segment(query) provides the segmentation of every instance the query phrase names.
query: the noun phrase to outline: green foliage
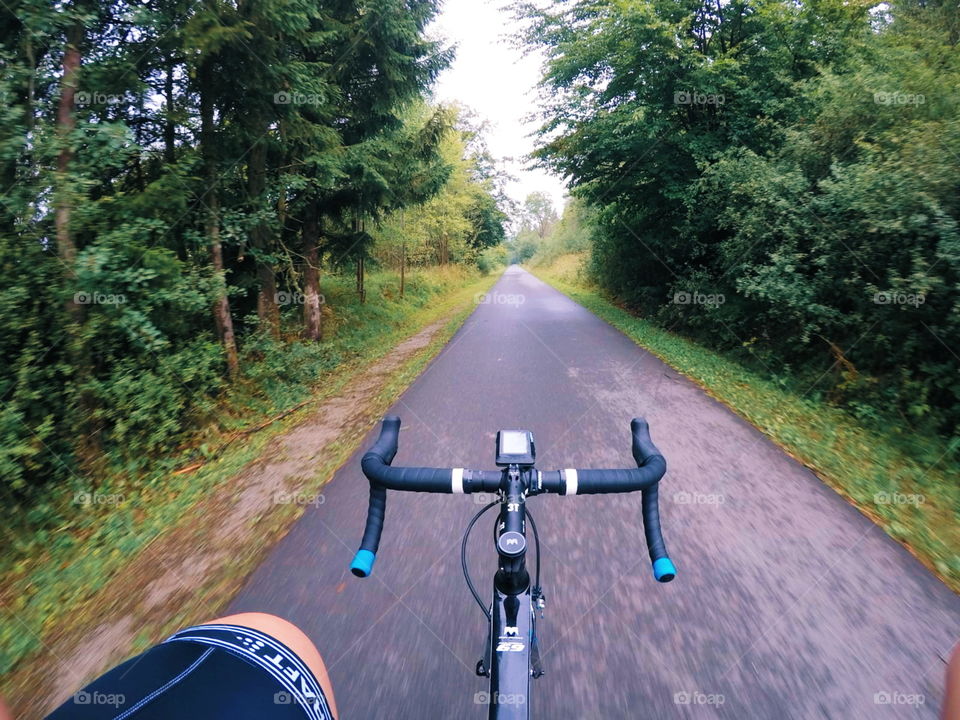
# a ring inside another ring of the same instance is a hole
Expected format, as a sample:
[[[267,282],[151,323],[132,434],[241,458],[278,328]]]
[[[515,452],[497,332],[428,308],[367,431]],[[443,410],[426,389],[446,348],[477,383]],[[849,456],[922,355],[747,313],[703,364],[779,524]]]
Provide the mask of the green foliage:
[[[845,405],[862,417],[898,415],[906,431],[960,435],[960,259],[958,161],[960,154],[960,56],[955,13],[938,4],[896,3],[872,13],[868,4],[828,0],[803,5],[779,0],[721,5],[683,0],[589,1],[525,8],[531,42],[544,46],[550,57],[544,80],[550,100],[539,157],[544,164],[571,178],[574,195],[589,207],[590,273],[611,294],[666,326],[680,328],[774,377],[797,377],[813,395]]]
[[[527,195],[523,204],[519,209],[515,232],[509,241],[509,262],[514,263],[524,263],[531,259],[545,247],[557,232],[559,219],[550,196],[542,192],[534,192]]]
[[[546,236],[536,247],[535,252],[529,259],[534,266],[551,264],[562,255],[585,252],[590,248],[593,217],[593,212],[589,206],[578,198],[571,198],[565,206],[560,220],[551,226]]]
[[[502,240],[504,219],[496,174],[477,128],[458,128],[454,112],[427,104],[426,93],[451,54],[425,32],[437,12],[436,0],[351,0],[335,3],[259,0],[237,4],[164,0],[155,3],[12,0],[0,29],[0,262],[5,281],[0,290],[0,470],[5,526],[41,528],[63,521],[72,509],[49,500],[55,489],[125,473],[134,479],[206,427],[233,422],[221,410],[234,405],[268,411],[304,396],[317,374],[352,356],[349,343],[330,346],[330,337],[350,338],[350,322],[365,328],[355,347],[369,348],[372,329],[390,327],[396,295],[382,296],[376,278],[368,292],[358,278],[359,314],[353,296],[336,290],[375,249],[388,255],[401,237],[374,237],[376,223],[401,212],[416,226],[438,228],[455,237],[443,259],[472,266],[481,250]],[[310,321],[327,321],[305,343],[308,293],[324,304]],[[408,299],[430,294],[415,273],[404,288]],[[67,77],[64,69],[76,49],[78,69]]]
[[[506,265],[509,258],[508,250],[505,245],[501,244],[495,246],[486,248],[479,254],[477,262],[478,268],[482,274],[486,275]]]
[[[512,238],[509,244],[510,248],[509,253],[509,262],[519,264],[524,263],[531,259],[537,252],[541,244],[541,240],[537,233],[531,229],[523,229]]]
[[[550,196],[542,192],[532,192],[526,198],[520,212],[520,232],[533,232],[542,240],[551,232],[558,220],[557,214]]]
[[[398,269],[401,263],[415,267],[452,262],[468,264],[478,262],[483,249],[498,245],[505,236],[506,214],[503,209],[502,178],[491,166],[491,161],[482,144],[482,129],[469,127],[464,108],[455,108],[454,124],[444,128],[439,138],[435,171],[442,172],[443,181],[438,190],[417,205],[407,206],[388,212],[371,233],[374,240],[373,257]]]

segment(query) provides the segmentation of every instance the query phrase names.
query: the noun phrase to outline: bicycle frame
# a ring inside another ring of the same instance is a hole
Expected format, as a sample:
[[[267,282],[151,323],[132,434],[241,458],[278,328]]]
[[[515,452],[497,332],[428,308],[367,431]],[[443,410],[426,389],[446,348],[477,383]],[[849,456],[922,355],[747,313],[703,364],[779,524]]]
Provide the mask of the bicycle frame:
[[[534,607],[529,574],[526,569],[525,494],[527,487],[527,473],[512,465],[508,470],[507,488],[502,497],[496,537],[496,544],[499,560],[493,584],[493,594],[486,666],[490,679],[487,701],[489,705],[488,717],[492,720],[523,720],[530,717],[530,680],[534,672],[532,658],[536,645]]]
[[[489,707],[488,717],[492,720],[527,720],[530,716],[530,680],[532,676],[531,657],[531,648],[535,640],[534,632],[533,603],[529,589],[519,594],[504,594],[494,587],[490,636],[491,643],[488,652],[491,659],[489,691],[486,696]]]

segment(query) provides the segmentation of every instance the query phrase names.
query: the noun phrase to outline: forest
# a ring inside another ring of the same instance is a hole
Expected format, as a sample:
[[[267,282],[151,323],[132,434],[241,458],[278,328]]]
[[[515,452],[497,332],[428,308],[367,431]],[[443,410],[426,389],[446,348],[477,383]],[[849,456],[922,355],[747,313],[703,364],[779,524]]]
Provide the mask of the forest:
[[[492,451],[495,428],[550,420],[540,462],[561,451],[593,468],[629,449],[627,437],[600,432],[647,415],[671,465],[659,502],[683,576],[659,602],[699,616],[705,586],[717,592],[716,611],[743,622],[704,625],[712,651],[744,659],[753,647],[740,631],[759,618],[781,622],[797,645],[771,665],[783,677],[815,677],[826,656],[869,645],[884,677],[929,676],[948,649],[933,572],[955,592],[960,582],[960,12],[954,0],[508,0],[484,20],[480,0],[13,0],[0,1],[0,429],[0,693],[33,712],[77,681],[203,617],[213,618],[262,579],[282,590],[266,594],[348,640],[332,658],[353,701],[419,702],[407,677],[370,695],[356,643],[394,653],[401,638],[362,614],[383,588],[404,608],[404,594],[350,578],[348,562],[363,528],[341,529],[369,495],[359,459],[379,417],[403,411],[407,439],[405,465],[440,450],[462,465],[481,419]],[[459,517],[410,498],[393,516],[394,573],[440,601],[437,628],[462,629],[458,600],[412,578],[436,578],[440,560],[412,547],[446,551]],[[644,537],[635,511],[611,527],[584,504],[598,549]],[[643,665],[651,644],[622,634],[604,643],[624,668]],[[786,627],[800,586],[826,622]],[[276,548],[302,518],[316,524],[289,556]],[[673,709],[662,681],[645,688],[631,676],[625,686]],[[731,528],[756,549],[744,565],[724,536]],[[574,516],[544,528],[563,550]],[[683,668],[691,663],[689,644],[661,644]],[[810,693],[790,687],[783,707],[800,708]],[[730,583],[730,567],[745,567],[753,583]],[[777,707],[746,689],[747,709]],[[490,73],[508,54],[516,75]],[[865,677],[849,673],[851,693],[863,694]],[[498,134],[498,118],[512,124],[513,144]],[[876,533],[873,522],[928,568]],[[440,101],[470,96],[487,107]],[[461,681],[477,682],[472,657]],[[849,621],[863,607],[876,622]],[[576,542],[558,554],[578,562]],[[510,303],[487,302],[505,287]]]
[[[955,448],[960,437],[960,67],[960,16],[956,4],[940,0],[848,1],[733,0],[715,3],[696,0],[582,0],[521,6],[526,42],[549,57],[543,77],[539,162],[568,179],[574,199],[541,254],[587,252],[587,275],[622,305],[824,401],[844,407],[861,420],[899,428],[901,435],[928,434],[946,438]]]
[[[423,267],[493,268],[507,220],[500,172],[485,147],[482,124],[465,108],[436,105],[429,88],[452,54],[425,31],[439,9],[435,0],[283,1],[169,0],[47,3],[42,0],[15,0],[6,6],[0,36],[0,264],[5,282],[0,287],[0,468],[5,514],[21,523],[43,523],[54,511],[46,501],[49,488],[116,471],[136,475],[154,458],[179,446],[199,424],[217,422],[232,394],[255,399],[279,383],[308,386],[318,370],[344,360],[326,345],[332,328],[351,322],[326,292],[327,283],[352,286],[355,302],[387,305],[426,281],[410,272]],[[390,271],[389,293],[368,294],[367,277]]]

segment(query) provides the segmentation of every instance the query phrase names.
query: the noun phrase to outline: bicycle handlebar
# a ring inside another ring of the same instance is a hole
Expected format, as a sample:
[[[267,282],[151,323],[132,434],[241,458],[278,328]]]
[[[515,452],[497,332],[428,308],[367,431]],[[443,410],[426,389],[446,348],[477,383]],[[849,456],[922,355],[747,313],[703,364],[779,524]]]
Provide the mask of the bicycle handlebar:
[[[359,577],[368,577],[372,570],[381,537],[385,512],[387,489],[421,492],[454,493],[497,492],[506,478],[506,470],[487,471],[459,468],[391,467],[396,454],[401,420],[396,416],[385,416],[377,442],[364,454],[360,467],[370,483],[370,495],[367,519],[360,547],[350,567],[353,574]],[[565,495],[642,491],[642,515],[645,537],[656,581],[668,582],[674,579],[676,570],[666,551],[661,531],[658,503],[658,484],[666,470],[666,462],[650,438],[649,427],[643,417],[631,420],[632,454],[639,467],[631,469],[568,469],[557,471],[536,471],[527,494],[554,493]]]

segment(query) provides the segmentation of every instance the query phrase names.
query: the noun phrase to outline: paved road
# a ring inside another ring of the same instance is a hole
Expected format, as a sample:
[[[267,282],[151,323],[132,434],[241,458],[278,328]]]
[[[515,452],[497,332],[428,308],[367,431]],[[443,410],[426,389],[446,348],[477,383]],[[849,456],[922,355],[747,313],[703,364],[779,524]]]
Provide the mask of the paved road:
[[[639,496],[534,497],[529,504],[542,531],[547,616],[540,625],[546,675],[533,684],[534,715],[541,718],[935,718],[942,693],[943,660],[960,634],[960,600],[903,549],[749,425],[601,320],[519,268],[510,268],[495,287],[495,302],[481,305],[392,410],[404,418],[397,464],[493,467],[493,434],[499,426],[524,426],[536,433],[540,467],[630,466],[629,419],[643,413],[670,466],[659,493],[667,543],[678,568],[678,579],[665,586],[653,582],[641,532]],[[357,454],[334,476],[322,505],[309,510],[249,580],[230,609],[270,611],[288,617],[312,636],[326,658],[343,718],[485,718],[474,696],[485,684],[471,672],[486,639],[482,619],[459,574],[459,538],[475,506],[473,497],[390,493],[382,546],[372,578],[356,580],[347,569],[362,532],[368,492]],[[486,586],[495,565],[492,540],[487,522],[472,538],[473,570]]]

